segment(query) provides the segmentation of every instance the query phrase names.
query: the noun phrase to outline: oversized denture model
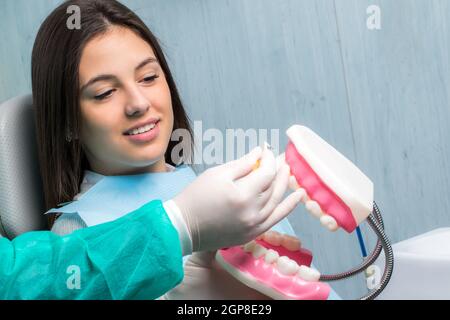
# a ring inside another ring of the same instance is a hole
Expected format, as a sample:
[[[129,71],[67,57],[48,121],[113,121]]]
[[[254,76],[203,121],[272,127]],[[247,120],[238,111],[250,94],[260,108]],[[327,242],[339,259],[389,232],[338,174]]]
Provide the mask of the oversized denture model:
[[[301,189],[301,199],[308,211],[320,219],[320,222],[330,230],[334,231],[341,227],[348,232],[352,232],[372,212],[373,196],[373,184],[360,170],[336,150],[308,128],[298,125],[294,125],[286,131],[290,140],[282,159],[290,166],[291,174],[290,187],[295,190]],[[217,250],[216,259],[224,269],[236,278],[248,286],[274,299],[287,299],[304,300],[308,299],[323,300],[328,298],[330,291],[328,284],[319,281],[320,275],[318,271],[311,268],[312,256],[311,252],[301,247],[300,241],[296,238],[273,231],[269,231],[245,245]]]

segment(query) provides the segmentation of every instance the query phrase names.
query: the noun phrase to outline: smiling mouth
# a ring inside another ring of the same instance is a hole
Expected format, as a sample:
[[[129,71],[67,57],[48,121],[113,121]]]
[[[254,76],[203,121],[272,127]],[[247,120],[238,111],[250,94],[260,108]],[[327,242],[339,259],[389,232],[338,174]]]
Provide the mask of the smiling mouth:
[[[130,130],[124,133],[124,135],[130,136],[142,134],[150,131],[153,130],[160,121],[160,120],[157,121],[132,130]]]

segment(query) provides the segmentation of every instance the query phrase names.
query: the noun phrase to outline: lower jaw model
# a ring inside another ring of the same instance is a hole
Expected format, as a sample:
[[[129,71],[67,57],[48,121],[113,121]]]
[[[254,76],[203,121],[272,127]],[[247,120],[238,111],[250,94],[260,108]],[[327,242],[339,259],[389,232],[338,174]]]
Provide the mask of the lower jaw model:
[[[301,199],[308,211],[320,220],[321,224],[331,231],[335,231],[340,227],[350,233],[373,212],[373,183],[350,161],[308,128],[295,124],[286,131],[289,141],[284,154],[279,157],[278,161],[285,161],[290,167],[291,175],[289,184],[290,188],[296,190],[300,189]],[[273,231],[269,231],[244,245],[217,250],[216,259],[223,268],[242,283],[274,299],[307,300],[326,300],[331,290],[329,285],[321,280],[321,274],[311,267],[312,253],[308,250],[301,247],[301,243],[297,238]],[[367,264],[371,263],[380,254],[382,244],[378,243],[377,247]],[[393,257],[391,257],[392,266],[387,265],[386,269],[390,269],[383,279],[386,283],[378,292],[382,290],[389,280],[393,265]],[[382,247],[389,252],[390,246],[387,239]],[[351,274],[352,275],[365,269],[364,265]],[[382,224],[381,216],[378,217]],[[383,230],[378,230],[383,234]]]
[[[248,286],[274,299],[281,300],[287,299],[304,300],[323,300],[328,298],[330,291],[329,285],[319,281],[320,273],[310,267],[312,259],[311,252],[300,247],[300,243],[297,238],[273,231],[269,231],[258,238],[244,245],[218,250],[216,254],[216,259],[223,268],[237,279]]]

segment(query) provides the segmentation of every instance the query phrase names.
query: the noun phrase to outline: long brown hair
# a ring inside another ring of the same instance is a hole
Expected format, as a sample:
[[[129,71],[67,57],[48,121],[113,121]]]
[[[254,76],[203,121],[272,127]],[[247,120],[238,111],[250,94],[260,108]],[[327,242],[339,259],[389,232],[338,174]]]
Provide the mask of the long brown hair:
[[[83,49],[89,40],[106,32],[111,25],[127,27],[135,32],[152,47],[165,75],[171,94],[174,122],[173,130],[186,128],[192,137],[192,131],[189,120],[182,103],[177,88],[157,39],[139,17],[127,7],[115,0],[70,0],[61,4],[45,19],[38,32],[32,52],[32,89],[36,120],[37,138],[40,167],[43,184],[46,210],[55,207],[59,204],[71,200],[79,191],[83,173],[89,166],[80,141],[76,137],[80,136],[81,115],[79,104],[79,65]],[[67,8],[72,5],[80,7],[81,29],[68,29],[67,24],[68,15]],[[170,140],[165,156],[166,163],[176,165],[171,158],[171,151],[178,142]],[[182,162],[187,161],[186,157],[192,157],[193,143],[191,138],[189,154],[182,154]],[[51,226],[55,219],[50,217],[49,222]],[[68,135],[74,137],[70,142]]]

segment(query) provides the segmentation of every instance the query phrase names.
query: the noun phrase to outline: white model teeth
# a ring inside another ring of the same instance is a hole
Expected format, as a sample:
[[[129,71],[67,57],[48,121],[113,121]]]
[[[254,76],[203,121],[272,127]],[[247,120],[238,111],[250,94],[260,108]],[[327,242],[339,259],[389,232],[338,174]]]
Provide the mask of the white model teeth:
[[[282,242],[281,244],[282,246],[290,251],[296,251],[300,250],[301,246],[300,240],[295,237],[287,235],[284,235],[282,238]]]
[[[149,131],[154,128],[156,124],[154,123],[135,129],[131,131],[130,130],[130,135],[134,135],[143,133]]]
[[[279,233],[275,231],[269,230],[271,231],[267,231],[263,236],[263,240],[272,245],[276,246],[280,246],[282,242],[282,235]]]
[[[316,270],[311,268],[304,265],[299,266],[296,261],[293,260],[286,256],[279,256],[278,252],[272,249],[267,249],[254,241],[251,241],[243,246],[243,250],[246,252],[251,253],[254,258],[257,259],[264,256],[265,263],[269,264],[273,264],[281,274],[288,275],[296,275],[302,279],[306,281],[319,281],[320,277],[320,273]]]
[[[256,243],[252,251],[252,254],[255,259],[257,259],[262,256],[265,255],[268,250],[262,246]]]
[[[270,244],[274,246],[282,246],[288,250],[291,251],[296,251],[300,250],[301,246],[301,244],[300,240],[293,236],[292,236],[285,234],[281,234],[276,231],[270,230],[265,233],[256,239],[261,239]]]
[[[269,264],[276,262],[278,260],[279,256],[278,252],[272,249],[270,249],[266,251],[265,258],[264,258],[266,263]]]
[[[250,242],[244,245],[243,250],[246,252],[252,252],[255,246],[256,246],[256,242],[254,241],[250,241]]]
[[[310,200],[306,202],[305,206],[308,211],[314,216],[317,218],[320,218],[323,214],[319,204],[316,201]]]
[[[303,265],[299,267],[297,274],[299,277],[306,281],[318,281],[320,278],[320,273],[316,270],[308,267],[304,265]]]
[[[305,204],[305,208],[315,217],[319,219],[321,224],[325,227],[330,231],[334,231],[338,230],[339,226],[336,221],[333,217],[324,213],[321,208],[318,202],[317,202],[313,200],[307,200]]]
[[[328,230],[332,231],[336,231],[339,227],[335,219],[329,215],[324,215],[320,217],[320,221],[322,225],[326,227]]]
[[[276,262],[278,270],[283,274],[288,275],[292,275],[296,273],[299,269],[299,268],[298,264],[294,261],[288,258],[289,257],[281,256]]]

